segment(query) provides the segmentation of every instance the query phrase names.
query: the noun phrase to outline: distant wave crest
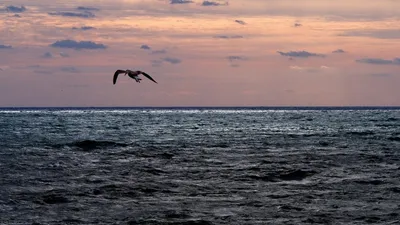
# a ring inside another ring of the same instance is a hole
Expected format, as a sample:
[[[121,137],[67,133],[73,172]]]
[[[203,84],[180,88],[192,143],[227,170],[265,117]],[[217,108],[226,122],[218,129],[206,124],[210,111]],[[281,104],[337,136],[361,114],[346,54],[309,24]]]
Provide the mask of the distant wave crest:
[[[88,140],[84,140],[82,141],[75,141],[70,143],[62,144],[58,144],[53,146],[56,147],[61,148],[65,146],[78,148],[79,149],[83,151],[90,151],[94,150],[99,149],[114,147],[125,147],[129,145],[124,143],[119,143],[111,141],[104,141]]]

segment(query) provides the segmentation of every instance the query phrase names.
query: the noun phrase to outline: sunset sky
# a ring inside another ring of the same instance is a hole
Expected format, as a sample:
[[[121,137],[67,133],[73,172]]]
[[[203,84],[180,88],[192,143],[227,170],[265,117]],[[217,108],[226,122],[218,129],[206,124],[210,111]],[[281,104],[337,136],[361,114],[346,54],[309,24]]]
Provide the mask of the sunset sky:
[[[0,107],[33,106],[367,106],[400,106],[400,0],[369,1],[365,0],[241,0],[220,1],[180,0],[26,0],[7,0],[0,3]],[[112,75],[118,69],[143,70],[152,76],[158,84],[144,78],[140,84],[126,76],[120,76],[116,85],[112,85]]]

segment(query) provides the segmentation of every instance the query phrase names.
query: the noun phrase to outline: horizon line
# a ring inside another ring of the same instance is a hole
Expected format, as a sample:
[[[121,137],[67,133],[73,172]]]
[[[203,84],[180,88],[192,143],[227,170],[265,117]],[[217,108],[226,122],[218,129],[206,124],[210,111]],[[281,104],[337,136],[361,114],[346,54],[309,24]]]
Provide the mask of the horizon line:
[[[400,109],[400,106],[379,106],[369,105],[371,106],[365,105],[358,105],[353,106],[0,106],[0,110],[15,109],[298,109],[357,109]]]

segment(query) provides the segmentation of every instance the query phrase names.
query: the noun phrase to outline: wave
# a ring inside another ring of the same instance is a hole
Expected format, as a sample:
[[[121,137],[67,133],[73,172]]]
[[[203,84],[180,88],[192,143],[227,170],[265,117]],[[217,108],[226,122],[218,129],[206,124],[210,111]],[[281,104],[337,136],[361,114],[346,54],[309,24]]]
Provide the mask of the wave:
[[[167,225],[212,225],[213,223],[209,221],[201,219],[186,219],[182,221],[166,222],[157,221],[153,219],[136,219],[136,218],[131,220],[126,224],[131,225],[141,224],[152,225],[164,224]],[[164,216],[168,219],[171,219],[168,214]],[[177,216],[184,217],[185,217],[185,215],[179,215]]]
[[[125,147],[129,146],[129,144],[121,143],[110,141],[104,141],[88,140],[84,140],[82,141],[76,141],[69,143],[59,144],[53,145],[53,147],[60,148],[67,146],[68,147],[74,147],[79,149],[83,151],[90,151],[94,150],[99,149],[114,147]]]
[[[400,142],[400,137],[398,136],[390,136],[392,137],[388,137],[388,140],[392,141],[396,141]]]
[[[367,136],[374,135],[375,133],[375,132],[367,130],[363,131],[350,131],[346,132],[347,135],[362,136]]]
[[[384,181],[376,179],[371,179],[369,180],[355,180],[354,182],[359,184],[370,185],[381,185],[385,183]]]
[[[300,181],[312,176],[318,172],[314,171],[296,170],[292,170],[290,171],[283,171],[271,174],[263,175],[252,175],[246,176],[253,179],[254,179],[272,182],[289,181]]]

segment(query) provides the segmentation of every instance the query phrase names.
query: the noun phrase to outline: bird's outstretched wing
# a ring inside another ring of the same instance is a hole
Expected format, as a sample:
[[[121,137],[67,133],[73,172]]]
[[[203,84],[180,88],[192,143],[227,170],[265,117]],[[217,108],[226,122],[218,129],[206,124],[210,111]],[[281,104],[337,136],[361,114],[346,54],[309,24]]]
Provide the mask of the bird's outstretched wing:
[[[118,70],[114,73],[113,80],[113,84],[115,84],[117,80],[118,75],[121,73],[125,73],[127,71],[123,70]]]
[[[144,72],[140,71],[140,73],[152,81],[156,83],[157,83],[150,75]]]

